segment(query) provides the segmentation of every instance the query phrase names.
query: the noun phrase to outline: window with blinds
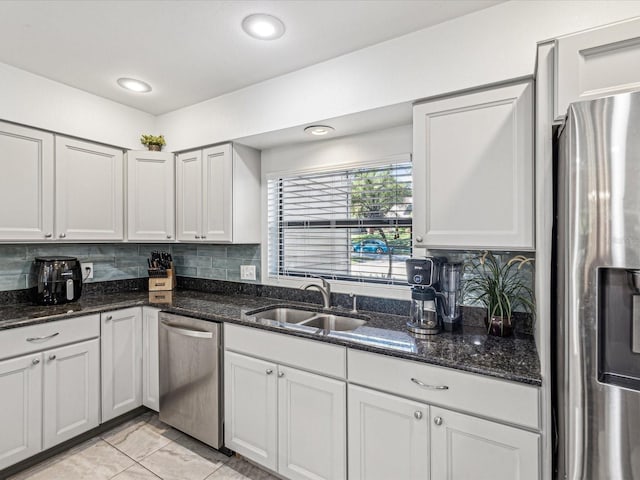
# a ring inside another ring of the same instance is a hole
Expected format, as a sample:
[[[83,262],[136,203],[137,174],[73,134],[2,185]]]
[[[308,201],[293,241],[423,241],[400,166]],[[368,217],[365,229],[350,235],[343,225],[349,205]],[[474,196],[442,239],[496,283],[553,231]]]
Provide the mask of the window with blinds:
[[[309,174],[285,176],[268,180],[268,261],[270,277],[303,277],[312,274],[332,279],[391,284],[406,284],[405,260],[411,256],[412,192],[411,164],[408,158],[406,162]]]

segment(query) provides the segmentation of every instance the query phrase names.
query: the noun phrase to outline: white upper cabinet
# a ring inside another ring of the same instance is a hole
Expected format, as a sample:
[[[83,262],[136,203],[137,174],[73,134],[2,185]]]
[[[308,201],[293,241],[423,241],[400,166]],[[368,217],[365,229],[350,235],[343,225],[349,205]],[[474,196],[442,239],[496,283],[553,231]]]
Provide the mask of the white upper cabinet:
[[[49,133],[0,122],[0,169],[3,173],[0,177],[0,203],[4,206],[0,211],[0,240],[33,240],[42,241],[53,237],[54,219],[54,162],[53,135]]]
[[[67,240],[123,240],[123,151],[116,149],[78,140],[56,136],[56,228],[57,238]]]
[[[127,236],[130,241],[173,241],[175,237],[175,182],[174,155],[170,153],[149,151],[129,151],[127,155],[127,221],[128,227]]]
[[[555,75],[556,90],[555,101],[555,118],[559,120],[563,119],[570,103],[640,89],[640,19],[639,18],[562,37],[556,40],[555,58],[556,62]]]
[[[203,215],[202,238],[211,241],[232,242],[233,187],[233,154],[230,144],[206,148],[202,151],[203,165],[203,179],[204,183],[203,194]]]
[[[244,243],[260,243],[260,152],[240,145],[225,144],[195,151],[182,153],[177,156],[176,167],[176,197],[177,239],[181,241]]]
[[[413,157],[414,193],[413,226],[415,247],[423,248],[466,249],[512,249],[529,250],[534,248],[533,114],[532,82],[524,82],[420,104],[414,107]]]

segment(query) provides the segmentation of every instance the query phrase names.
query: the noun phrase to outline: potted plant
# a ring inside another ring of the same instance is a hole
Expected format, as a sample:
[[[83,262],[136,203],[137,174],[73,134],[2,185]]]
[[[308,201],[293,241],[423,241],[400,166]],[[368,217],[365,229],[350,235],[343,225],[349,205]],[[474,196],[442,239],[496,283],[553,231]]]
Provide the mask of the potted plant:
[[[515,309],[534,315],[535,311],[534,294],[521,273],[522,269],[531,265],[534,259],[519,255],[504,263],[491,253],[485,251],[482,255],[475,257],[465,267],[468,279],[464,281],[463,292],[464,298],[472,298],[478,301],[487,308],[487,333],[500,336],[510,336],[513,331],[513,314]]]
[[[150,151],[161,151],[163,145],[167,145],[163,135],[156,136],[152,135],[147,135],[143,134],[140,140],[142,144],[147,146]]]

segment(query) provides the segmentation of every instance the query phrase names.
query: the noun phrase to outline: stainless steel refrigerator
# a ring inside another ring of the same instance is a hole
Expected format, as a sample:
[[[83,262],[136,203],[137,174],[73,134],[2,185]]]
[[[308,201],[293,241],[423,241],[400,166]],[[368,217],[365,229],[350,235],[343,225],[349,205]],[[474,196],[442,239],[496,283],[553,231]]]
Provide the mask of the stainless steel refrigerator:
[[[557,310],[554,320],[556,329],[554,410],[558,436],[555,460],[557,478],[575,480],[640,480],[640,91],[572,104],[558,139],[555,206],[557,214],[555,252],[557,270],[556,283],[550,291],[557,292]]]

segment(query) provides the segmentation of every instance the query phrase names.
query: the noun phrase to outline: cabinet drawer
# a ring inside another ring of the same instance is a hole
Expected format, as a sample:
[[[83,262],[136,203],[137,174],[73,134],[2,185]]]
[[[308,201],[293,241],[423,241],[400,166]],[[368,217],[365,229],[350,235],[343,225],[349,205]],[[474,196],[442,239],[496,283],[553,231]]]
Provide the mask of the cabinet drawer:
[[[416,362],[353,350],[348,350],[348,380],[351,382],[448,408],[455,409],[539,430],[539,389],[535,387],[504,381],[470,373],[466,373]],[[448,387],[438,389],[434,387]]]
[[[224,335],[225,349],[263,358],[278,363],[286,364],[338,378],[346,378],[346,348],[316,341],[299,338],[284,334],[268,332],[250,327],[244,327],[228,324],[224,324]]]
[[[99,314],[95,314],[69,319],[49,322],[35,325],[4,330],[0,332],[0,359],[12,357],[84,340],[99,337],[100,329]]]

